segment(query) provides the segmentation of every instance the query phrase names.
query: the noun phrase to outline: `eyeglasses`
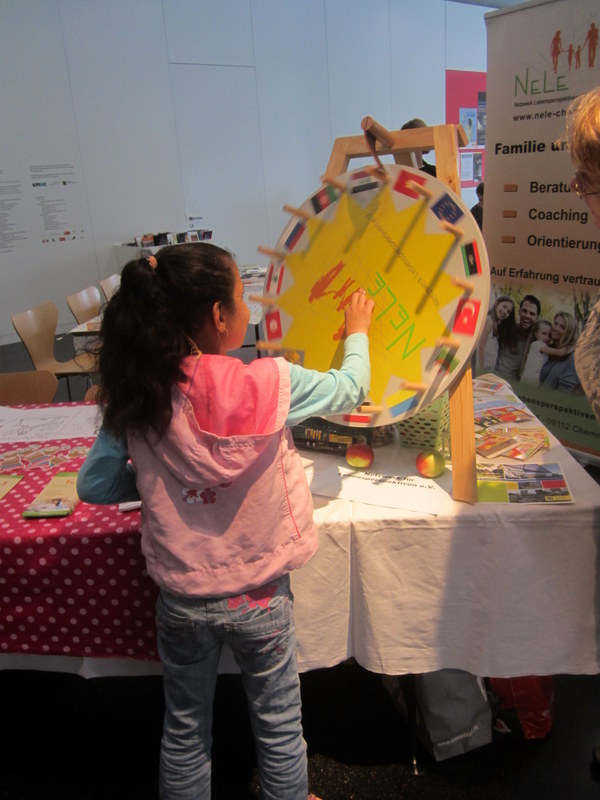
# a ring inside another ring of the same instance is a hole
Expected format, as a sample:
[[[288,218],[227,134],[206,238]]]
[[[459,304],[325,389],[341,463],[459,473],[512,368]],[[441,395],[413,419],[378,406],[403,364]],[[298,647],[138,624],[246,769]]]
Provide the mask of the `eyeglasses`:
[[[580,170],[577,170],[572,180],[572,187],[579,198],[600,194],[600,189],[595,190],[587,188],[587,181],[586,174]]]

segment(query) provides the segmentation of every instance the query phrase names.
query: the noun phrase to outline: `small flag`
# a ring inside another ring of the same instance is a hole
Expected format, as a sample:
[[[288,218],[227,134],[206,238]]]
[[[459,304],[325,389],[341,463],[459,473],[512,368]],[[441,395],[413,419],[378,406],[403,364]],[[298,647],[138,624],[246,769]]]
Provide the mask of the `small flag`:
[[[269,294],[279,295],[281,291],[281,287],[284,273],[284,265],[280,264],[277,272],[275,272],[275,263],[270,263],[266,283],[266,292]]]
[[[344,414],[343,417],[344,422],[355,423],[363,423],[370,424],[372,421],[372,417],[368,415],[356,414]]]
[[[465,274],[469,276],[477,274],[481,274],[481,265],[477,245],[475,241],[466,244],[461,247],[462,254],[465,270]]]
[[[432,210],[439,219],[447,221],[451,224],[455,224],[464,214],[464,213],[453,199],[448,194],[444,194],[432,207]]]
[[[476,327],[479,316],[481,303],[477,300],[469,299],[462,299],[458,302],[456,314],[453,326],[452,331],[456,333],[460,333],[468,335],[473,335]]]
[[[375,180],[376,181],[370,181],[366,183],[361,183],[352,186],[351,191],[350,189],[351,194],[354,194],[367,191],[378,188],[384,185]]]
[[[413,183],[423,186],[427,183],[426,178],[414,174],[404,170],[402,170],[399,175],[397,180],[394,186],[394,190],[415,199],[419,197],[418,192],[411,188],[408,184]]]
[[[306,227],[304,223],[298,222],[294,227],[285,242],[286,248],[291,251],[295,246],[301,237]]]
[[[390,407],[390,411],[393,417],[398,416],[411,410],[417,406],[420,398],[418,394],[416,393],[402,401],[397,403]]]
[[[274,272],[275,266],[273,262],[271,262],[268,269],[267,276],[265,284],[265,288],[267,293],[272,293],[272,282],[274,282]]]
[[[458,360],[453,352],[450,348],[443,348],[436,358],[435,363],[442,372],[450,373],[455,369],[458,364]]]
[[[316,194],[311,197],[311,203],[316,214],[318,214],[336,201],[339,196],[339,192],[336,191],[334,187],[328,184],[322,187]]]
[[[282,329],[279,311],[277,309],[265,314],[264,318],[267,337],[267,340],[278,339],[282,338]]]

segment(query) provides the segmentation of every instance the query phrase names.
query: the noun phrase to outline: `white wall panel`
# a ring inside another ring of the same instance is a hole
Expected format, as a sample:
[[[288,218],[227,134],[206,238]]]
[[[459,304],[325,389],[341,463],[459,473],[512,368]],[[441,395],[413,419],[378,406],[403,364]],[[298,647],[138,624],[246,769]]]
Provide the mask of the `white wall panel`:
[[[273,245],[289,218],[281,209],[284,203],[298,205],[320,185],[319,176],[324,172],[332,147],[329,107],[324,8],[323,0],[305,0],[301,3],[283,3],[278,0],[252,0],[252,10],[256,63],[256,74],[268,220],[268,242],[261,243]]]
[[[457,2],[446,2],[446,69],[455,70],[478,71],[487,71],[487,37],[484,17],[491,9]]]
[[[406,0],[390,0],[392,103],[393,125],[398,128],[411,118],[419,117],[429,125],[445,123],[445,5],[444,0],[420,0],[419,4]]]
[[[105,0],[101,3],[82,3],[78,0],[60,0],[71,87],[99,261],[101,278],[114,271],[112,245],[118,242],[131,240],[135,235],[170,230],[185,230],[187,225],[184,208],[161,4],[160,0],[138,0],[134,3],[124,3],[120,0]]]
[[[167,40],[169,62],[174,63],[250,66],[254,64],[250,6],[249,0],[179,0],[163,0],[165,25]]]
[[[17,340],[10,317],[47,299],[53,299],[64,314],[68,313],[65,298],[67,293],[84,287],[77,284],[79,270],[85,275],[95,274],[95,260],[80,151],[73,111],[60,21],[56,3],[40,3],[35,0],[24,0],[18,3],[3,2],[0,29],[0,54],[3,79],[0,83],[0,104],[2,110],[0,161],[0,179],[3,185],[1,211],[8,215],[2,226],[5,245],[0,252],[1,277],[0,342]],[[75,233],[61,241],[49,234],[44,214],[56,201],[64,208],[58,215]],[[46,170],[43,179],[31,172],[33,167],[62,165],[64,169]],[[65,165],[70,165],[72,184],[62,186]],[[15,204],[8,193],[11,185],[15,187]]]
[[[361,134],[360,124],[363,117],[369,114],[386,127],[393,127],[391,103],[390,18],[388,0],[371,0],[367,3],[360,0],[325,0],[327,35],[328,67],[332,133],[334,137]]]
[[[215,242],[234,251],[240,263],[256,263],[256,247],[267,240],[264,184],[254,70],[250,68],[172,65],[171,70],[179,149],[187,214],[204,217],[199,226],[213,229]]]
[[[444,122],[446,69],[485,70],[485,9],[442,0],[163,0],[104,0],[95,3],[76,0],[1,0],[0,67],[6,79],[0,83],[1,125],[0,198],[15,187],[0,241],[0,342],[15,340],[9,315],[49,298],[61,308],[61,331],[72,325],[64,296],[109,274],[115,267],[112,245],[142,233],[185,229],[188,215],[203,215],[202,226],[214,229],[215,240],[234,249],[242,263],[257,262],[256,245],[274,243],[287,219],[280,206],[300,203],[317,185],[336,137],[360,133],[360,119],[368,113],[388,127],[398,127],[409,117],[420,116],[431,124]],[[62,191],[68,222],[77,235],[61,242],[45,243],[40,187],[33,187],[32,165],[67,165],[73,175]]]

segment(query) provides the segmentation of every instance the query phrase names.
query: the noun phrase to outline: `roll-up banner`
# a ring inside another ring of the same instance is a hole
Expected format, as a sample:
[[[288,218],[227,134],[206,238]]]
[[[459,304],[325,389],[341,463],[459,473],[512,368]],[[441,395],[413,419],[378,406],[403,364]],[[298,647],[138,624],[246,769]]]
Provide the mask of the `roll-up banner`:
[[[493,372],[509,380],[518,395],[565,445],[579,452],[583,460],[597,461],[600,454],[600,427],[583,393],[574,366],[573,348],[600,293],[600,230],[596,228],[583,200],[570,190],[573,167],[567,150],[560,140],[564,133],[567,108],[574,98],[600,84],[600,56],[598,52],[599,0],[537,0],[486,14],[488,45],[486,160],[483,233],[489,256],[492,286],[488,323],[478,346],[476,373]]]

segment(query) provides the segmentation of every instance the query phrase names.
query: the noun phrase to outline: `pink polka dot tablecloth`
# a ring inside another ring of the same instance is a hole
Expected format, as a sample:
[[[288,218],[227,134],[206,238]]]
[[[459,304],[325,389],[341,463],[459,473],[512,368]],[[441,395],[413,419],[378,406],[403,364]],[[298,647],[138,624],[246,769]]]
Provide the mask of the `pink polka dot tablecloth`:
[[[10,474],[24,476],[0,501],[0,653],[43,654],[157,660],[154,612],[157,589],[145,571],[145,561],[140,549],[139,511],[120,512],[117,505],[101,506],[79,503],[72,514],[63,518],[26,519],[21,516],[24,509],[40,492],[56,472],[78,471],[94,437],[37,442],[0,444],[0,478]]]

